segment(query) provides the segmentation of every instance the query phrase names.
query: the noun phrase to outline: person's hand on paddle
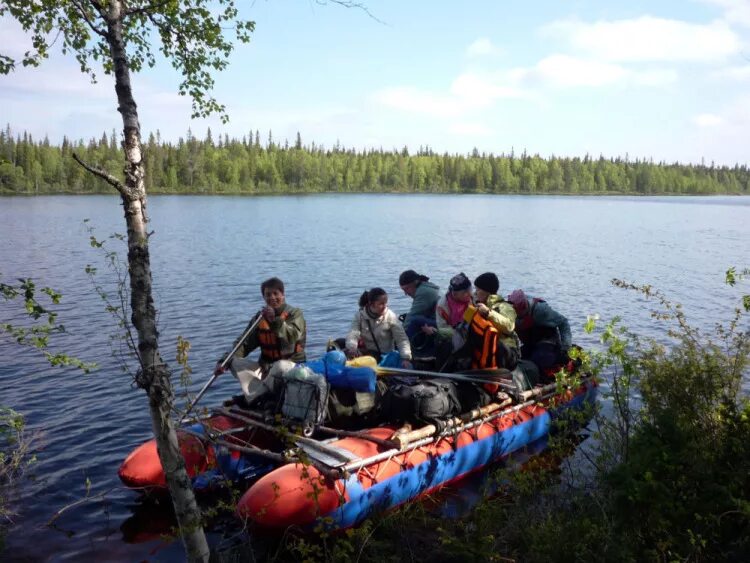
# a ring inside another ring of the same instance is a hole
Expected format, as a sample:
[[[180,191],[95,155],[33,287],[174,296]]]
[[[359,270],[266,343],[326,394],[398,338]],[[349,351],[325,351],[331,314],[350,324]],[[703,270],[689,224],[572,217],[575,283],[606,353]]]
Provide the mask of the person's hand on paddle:
[[[401,362],[401,368],[406,369],[412,369],[412,364],[410,360],[406,359],[402,359]]]
[[[272,307],[268,306],[262,309],[262,315],[266,321],[270,323],[274,321],[276,317],[275,311]]]
[[[229,370],[232,363],[232,358],[225,360],[221,360],[217,361],[217,363],[213,373],[217,376],[222,374]]]

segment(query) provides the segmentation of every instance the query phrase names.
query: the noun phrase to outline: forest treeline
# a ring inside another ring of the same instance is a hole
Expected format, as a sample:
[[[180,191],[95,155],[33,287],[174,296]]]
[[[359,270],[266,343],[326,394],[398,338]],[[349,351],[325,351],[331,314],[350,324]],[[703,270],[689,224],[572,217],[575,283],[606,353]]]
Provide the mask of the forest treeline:
[[[337,145],[331,148],[302,143],[299,132],[293,144],[275,142],[271,131],[262,143],[258,130],[239,139],[230,139],[227,135],[214,137],[209,129],[202,140],[190,133],[176,143],[164,142],[158,134],[151,134],[144,144],[147,190],[151,193],[209,194],[214,193],[250,194],[340,192],[382,192],[595,194],[600,193],[644,194],[750,194],[750,171],[746,165],[724,166],[684,164],[586,156],[582,158],[542,157],[525,153],[495,154],[479,153],[476,149],[469,155],[439,154],[424,146],[413,155],[407,149],[358,151]],[[27,133],[15,134],[9,126],[0,131],[0,194],[111,193],[111,186],[83,170],[71,157],[74,152],[87,162],[121,178],[124,159],[119,141],[115,133],[85,142],[63,139],[62,145],[53,145],[46,139],[39,141]]]

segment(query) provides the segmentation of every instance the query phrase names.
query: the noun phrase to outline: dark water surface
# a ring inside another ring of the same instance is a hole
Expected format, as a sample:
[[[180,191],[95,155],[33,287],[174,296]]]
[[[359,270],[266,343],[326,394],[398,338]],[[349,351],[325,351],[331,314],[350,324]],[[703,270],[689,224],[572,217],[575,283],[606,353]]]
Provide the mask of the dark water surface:
[[[397,286],[398,273],[410,267],[428,275],[443,288],[451,276],[462,270],[472,277],[490,269],[499,273],[502,294],[518,287],[542,296],[571,319],[575,342],[591,344],[581,329],[587,315],[621,316],[626,325],[644,335],[660,336],[646,302],[635,294],[611,287],[611,277],[652,284],[684,304],[690,318],[705,328],[728,317],[727,307],[738,294],[722,284],[727,266],[750,267],[750,198],[728,197],[612,198],[525,196],[320,195],[293,197],[223,197],[159,196],[150,199],[152,265],[163,355],[173,367],[177,335],[190,340],[195,391],[207,380],[215,361],[243,329],[249,316],[261,306],[259,283],[274,274],[286,281],[288,302],[304,309],[309,328],[308,357],[320,355],[328,338],[345,335],[362,289],[377,285],[389,291],[393,310],[403,313],[410,303]],[[101,365],[92,375],[50,368],[34,354],[0,336],[0,403],[25,413],[30,427],[40,433],[37,459],[29,479],[16,490],[16,515],[1,560],[181,560],[181,546],[157,538],[135,544],[129,532],[136,515],[157,525],[160,513],[140,510],[136,494],[121,488],[115,472],[130,450],[151,435],[145,395],[134,388],[111,356],[110,336],[115,330],[83,269],[88,263],[99,267],[98,279],[112,296],[113,287],[99,253],[91,248],[82,220],[89,218],[99,239],[125,230],[119,199],[114,196],[65,196],[28,198],[0,198],[0,271],[4,282],[26,276],[63,292],[60,318],[68,332],[54,342],[55,347]],[[203,402],[209,406],[238,391],[233,378],[220,379]],[[89,480],[91,500],[66,510],[51,528],[44,525],[56,511],[85,497]],[[0,321],[19,319],[17,309],[0,302]],[[125,257],[124,243],[112,241],[108,243]]]

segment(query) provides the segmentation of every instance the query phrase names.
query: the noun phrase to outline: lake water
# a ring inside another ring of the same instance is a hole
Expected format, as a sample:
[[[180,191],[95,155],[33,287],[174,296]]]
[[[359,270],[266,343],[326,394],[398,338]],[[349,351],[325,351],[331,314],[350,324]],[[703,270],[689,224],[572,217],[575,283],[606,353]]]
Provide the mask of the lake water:
[[[202,386],[216,362],[261,304],[259,283],[274,274],[286,281],[288,302],[304,309],[308,325],[308,358],[321,354],[329,337],[343,336],[356,310],[357,297],[370,286],[381,286],[389,292],[391,308],[399,313],[407,310],[410,302],[398,289],[397,275],[408,267],[424,273],[443,288],[452,275],[464,270],[472,279],[488,269],[499,273],[502,294],[519,287],[545,298],[571,321],[575,341],[583,345],[595,344],[581,330],[587,315],[598,313],[604,320],[621,315],[623,323],[643,335],[660,337],[662,333],[650,316],[651,305],[636,294],[611,287],[611,277],[652,284],[685,305],[688,316],[705,329],[727,317],[740,292],[722,284],[728,266],[750,267],[750,197],[671,197],[667,198],[429,195],[316,195],[293,197],[217,197],[163,196],[150,198],[152,266],[163,356],[174,367],[175,340],[181,335],[192,343],[193,391]],[[20,349],[0,335],[0,403],[25,413],[31,429],[39,432],[37,459],[27,480],[16,490],[14,524],[8,536],[3,560],[182,560],[181,546],[158,538],[136,543],[130,532],[138,516],[156,522],[158,512],[141,510],[135,493],[121,488],[115,472],[131,448],[149,438],[150,425],[145,394],[134,388],[111,354],[114,327],[83,268],[89,263],[99,267],[98,281],[113,295],[112,278],[103,266],[101,253],[91,248],[83,220],[89,218],[99,240],[125,230],[118,196],[55,196],[31,198],[0,198],[0,271],[4,283],[25,276],[63,292],[59,319],[68,329],[52,346],[101,365],[95,373],[85,376],[74,371],[50,368],[32,351]],[[238,391],[234,379],[220,378],[202,403],[209,406]],[[44,525],[56,511],[85,497],[89,480],[91,500],[67,509],[51,528]],[[0,302],[0,320],[21,318],[13,307]],[[124,242],[107,242],[124,257]]]

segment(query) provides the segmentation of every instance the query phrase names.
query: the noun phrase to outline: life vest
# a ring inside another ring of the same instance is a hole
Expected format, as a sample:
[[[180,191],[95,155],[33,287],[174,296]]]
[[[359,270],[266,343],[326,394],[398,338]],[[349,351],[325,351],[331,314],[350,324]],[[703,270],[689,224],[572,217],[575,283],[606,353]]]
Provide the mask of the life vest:
[[[497,369],[501,367],[508,369],[514,369],[518,353],[515,347],[511,349],[501,344],[500,333],[491,321],[481,316],[473,305],[469,305],[464,316],[469,325],[467,340],[471,351],[471,369]],[[492,395],[499,390],[499,384],[485,383],[482,387]],[[503,359],[498,358],[499,349],[503,351]],[[509,355],[512,360],[507,357]]]
[[[476,312],[475,308],[471,306],[467,308],[465,319],[471,313],[471,319],[469,323],[468,341],[471,352],[471,365],[472,369],[494,369],[498,367],[497,360],[497,348],[499,337],[499,333],[497,329],[490,320],[486,319]]]
[[[304,352],[304,334],[301,340],[296,343],[293,350],[283,350],[282,344],[277,335],[272,329],[270,323],[263,317],[258,326],[257,333],[259,345],[261,351],[260,358],[260,362],[268,364],[283,359],[289,359],[295,354]],[[290,315],[285,311],[278,316],[284,321]]]
[[[540,341],[559,342],[559,333],[556,327],[539,326],[535,323],[534,316],[534,311],[537,304],[546,302],[544,299],[535,297],[531,299],[531,304],[526,315],[522,317],[518,317],[516,321],[515,330],[519,338],[524,345],[532,347]]]

